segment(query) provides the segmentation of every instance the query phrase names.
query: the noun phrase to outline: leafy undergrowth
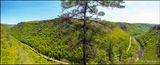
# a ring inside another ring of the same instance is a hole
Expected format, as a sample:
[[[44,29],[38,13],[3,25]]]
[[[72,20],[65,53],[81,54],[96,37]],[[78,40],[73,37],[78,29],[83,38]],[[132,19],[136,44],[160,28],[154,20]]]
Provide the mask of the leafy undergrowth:
[[[69,22],[69,23],[64,21],[62,22],[57,19],[52,19],[54,20],[47,20],[31,22],[23,22],[18,24],[11,28],[11,34],[16,38],[22,42],[30,46],[39,52],[43,54],[52,58],[56,59],[70,63],[82,63],[83,54],[82,49],[82,28],[81,28],[83,23],[79,20],[74,20],[74,22]],[[130,50],[127,52],[126,52],[128,48],[129,44],[129,42],[130,34],[124,31],[116,24],[112,22],[106,21],[102,21],[104,22],[96,23],[91,23],[87,25],[87,63],[90,64],[131,64],[135,62],[136,62],[138,50],[139,50],[138,47],[134,41],[132,41],[132,44]]]

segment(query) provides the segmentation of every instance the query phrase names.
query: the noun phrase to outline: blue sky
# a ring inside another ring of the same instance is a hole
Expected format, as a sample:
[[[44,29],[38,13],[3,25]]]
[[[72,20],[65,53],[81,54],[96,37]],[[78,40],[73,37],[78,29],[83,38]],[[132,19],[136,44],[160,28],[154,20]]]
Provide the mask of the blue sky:
[[[14,24],[18,23],[22,21],[40,20],[48,19],[52,19],[56,17],[57,17],[57,15],[61,14],[61,10],[60,3],[59,1],[2,1],[1,4],[1,22],[3,23]]]
[[[52,19],[56,17],[61,14],[61,10],[60,1],[1,1],[1,23],[14,24],[16,24],[20,22],[25,21],[39,20]],[[121,22],[138,23],[145,23],[160,24],[160,1],[127,1],[123,4],[126,5],[126,8],[122,9],[118,9],[104,8],[99,7],[99,10],[101,10],[105,11],[106,15],[102,17],[102,19],[114,21]]]

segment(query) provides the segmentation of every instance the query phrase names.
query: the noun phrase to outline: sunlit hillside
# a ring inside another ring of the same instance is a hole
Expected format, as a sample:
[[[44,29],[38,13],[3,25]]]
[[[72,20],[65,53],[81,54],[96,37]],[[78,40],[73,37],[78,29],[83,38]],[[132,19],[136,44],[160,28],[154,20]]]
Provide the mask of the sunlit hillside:
[[[12,36],[10,35],[8,31],[9,31],[10,27],[11,27],[13,26],[2,24],[1,25],[1,57],[0,55],[1,60],[1,64],[60,64],[60,62],[58,63],[59,62],[49,60],[45,58],[41,55],[38,53],[33,49],[27,45],[21,42]]]
[[[52,58],[70,63],[82,63],[81,58],[82,60],[82,46],[81,35],[82,29],[81,31],[82,22],[80,22],[80,20],[75,19],[74,22],[59,21],[58,19],[54,19],[52,20],[48,20],[27,22],[23,22],[18,24],[11,28],[11,32],[10,33],[16,38],[22,42],[32,47],[41,53],[47,56]],[[112,63],[117,64],[132,64],[137,63],[138,59],[139,61],[138,55],[139,47],[135,41],[134,40],[133,34],[135,33],[136,34],[137,33],[132,31],[134,30],[138,30],[142,33],[144,33],[150,30],[150,28],[154,25],[149,25],[141,24],[145,26],[141,26],[139,30],[138,27],[139,29],[140,24],[136,25],[137,24],[127,24],[121,23],[124,25],[120,25],[116,23],[108,21],[99,21],[99,23],[90,23],[87,27],[88,31],[87,32],[87,39],[88,43],[87,50],[87,63],[92,64],[108,64]],[[126,30],[121,26],[125,26],[127,30]],[[145,31],[140,31],[140,29],[143,29]],[[148,27],[147,29],[145,28]]]

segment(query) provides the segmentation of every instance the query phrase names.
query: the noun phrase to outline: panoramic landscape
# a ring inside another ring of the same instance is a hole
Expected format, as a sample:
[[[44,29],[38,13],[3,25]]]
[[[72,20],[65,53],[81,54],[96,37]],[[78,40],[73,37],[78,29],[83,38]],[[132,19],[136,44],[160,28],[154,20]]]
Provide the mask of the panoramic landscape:
[[[1,47],[1,64],[41,64],[70,65],[74,64],[85,65],[90,65],[95,64],[99,65],[116,64],[160,64],[160,1],[127,1],[119,0],[115,1],[111,0],[88,0],[82,1],[78,0],[74,1],[74,0],[50,1],[12,1],[2,0],[1,3]]]

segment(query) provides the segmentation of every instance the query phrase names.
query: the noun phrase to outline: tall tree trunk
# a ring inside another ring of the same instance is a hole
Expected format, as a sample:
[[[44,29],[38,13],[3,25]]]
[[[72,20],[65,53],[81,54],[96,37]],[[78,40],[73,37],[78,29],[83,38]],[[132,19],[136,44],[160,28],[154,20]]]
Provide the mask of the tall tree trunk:
[[[83,65],[86,65],[86,14],[87,6],[87,2],[85,2],[84,9],[84,14],[83,27]]]

